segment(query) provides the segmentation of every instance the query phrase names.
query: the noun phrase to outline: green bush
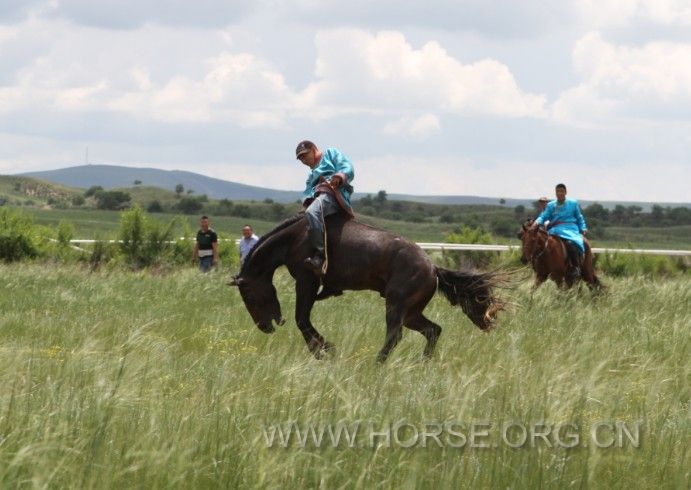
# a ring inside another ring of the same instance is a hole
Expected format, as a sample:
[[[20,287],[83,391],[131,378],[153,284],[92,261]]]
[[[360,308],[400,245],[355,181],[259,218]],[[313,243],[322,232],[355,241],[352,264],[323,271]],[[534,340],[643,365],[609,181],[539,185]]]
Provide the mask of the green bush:
[[[171,250],[170,258],[171,262],[178,265],[189,264],[191,258],[195,240],[195,235],[196,231],[194,231],[187,220],[182,220],[183,226],[181,237],[176,238]]]
[[[496,258],[498,252],[464,251],[443,251],[443,257],[445,265],[451,267],[456,268],[462,265],[471,265],[477,267],[485,267]],[[492,236],[480,228],[474,228],[464,225],[457,230],[457,231],[446,236],[445,243],[473,244],[489,244],[493,242]]]
[[[34,226],[31,216],[25,214],[10,208],[3,207],[0,211],[0,259],[6,262],[11,262],[29,258],[35,258],[43,254],[42,245],[42,234],[39,228]]]
[[[122,213],[120,222],[119,239],[121,240],[120,249],[127,264],[135,268],[140,268],[163,262],[166,257],[170,255],[173,249],[172,238],[176,220],[173,220],[166,226],[155,220],[150,219],[138,204],[131,209]]]
[[[74,238],[74,226],[69,222],[61,220],[58,225],[56,233],[56,238],[52,240],[53,244],[51,247],[50,254],[59,260],[66,261],[74,258],[76,253],[73,249],[70,241]]]
[[[93,245],[92,252],[88,257],[82,256],[83,258],[88,260],[89,265],[92,270],[98,269],[101,265],[109,263],[117,256],[118,248],[116,243],[111,243],[106,240],[102,240],[100,236],[96,236],[96,240]]]
[[[688,265],[686,261],[683,257],[674,258],[665,256],[619,253],[606,253],[597,255],[596,268],[605,273],[611,276],[617,277],[638,275],[653,276],[666,276],[664,277],[676,276],[685,273],[688,269]]]
[[[238,246],[236,245],[235,240],[225,236],[221,237],[219,234],[219,245],[218,243],[219,260],[224,267],[234,270],[239,270],[240,266],[240,258]]]

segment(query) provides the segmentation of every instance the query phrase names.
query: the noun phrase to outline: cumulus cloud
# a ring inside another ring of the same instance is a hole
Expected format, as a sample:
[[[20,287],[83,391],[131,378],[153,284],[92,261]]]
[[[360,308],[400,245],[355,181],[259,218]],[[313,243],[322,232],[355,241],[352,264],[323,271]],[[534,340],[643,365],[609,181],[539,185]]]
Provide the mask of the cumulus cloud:
[[[287,108],[295,103],[295,95],[286,84],[284,77],[265,61],[249,53],[224,53],[206,61],[207,70],[200,79],[177,76],[160,85],[152,83],[149,77],[141,70],[132,70],[132,76],[137,85],[137,89],[112,97],[107,104],[108,109],[132,114],[138,117],[172,122],[185,121],[204,122],[230,120],[244,127],[279,125],[283,123]]]
[[[332,27],[348,25],[355,25],[376,30],[385,29],[414,27],[479,33],[484,36],[496,38],[534,38],[553,30],[574,12],[571,2],[552,2],[547,9],[543,1],[535,0],[495,0],[491,2],[484,0],[430,0],[423,2],[416,0],[352,0],[348,2],[337,0],[294,0],[283,2],[278,7],[282,15],[303,20],[309,20],[320,25]]]
[[[147,23],[178,26],[211,27],[222,27],[239,20],[251,12],[256,2],[245,0],[167,0],[163,3],[159,0],[59,0],[48,15],[64,18],[79,24],[112,29],[135,29]]]
[[[397,135],[412,136],[418,138],[425,138],[440,131],[440,122],[438,117],[433,114],[425,114],[418,117],[403,117],[386,124],[383,129],[384,134],[391,135]]]
[[[414,48],[400,32],[389,31],[372,34],[364,30],[339,29],[319,32],[316,39],[317,51],[315,94],[317,101],[328,106],[341,105],[373,112],[419,111],[474,114],[486,114],[511,117],[545,117],[546,97],[522,92],[507,66],[493,59],[486,59],[464,64],[452,56],[437,41],[429,41],[418,49]]]
[[[0,82],[0,113],[10,113],[24,110],[64,112],[114,112],[145,120],[168,122],[194,122],[231,121],[242,127],[281,125],[288,109],[297,103],[296,94],[289,89],[282,74],[267,60],[255,54],[239,51],[229,51],[225,33],[184,31],[155,27],[146,27],[130,31],[112,31],[73,26],[65,22],[54,22],[33,19],[18,27],[4,28],[0,33],[0,52],[3,48],[2,38],[14,38],[21,44],[28,36],[36,46],[34,57],[26,60],[9,75],[6,83]],[[133,46],[140,46],[135,57],[132,52]],[[161,56],[167,53],[176,53],[176,56]]]
[[[522,92],[507,66],[495,60],[485,59],[465,64],[453,57],[435,40],[415,49],[400,32],[371,33],[361,30],[321,31],[315,38],[317,52],[313,80],[302,88],[290,86],[282,72],[269,60],[253,53],[229,50],[222,34],[204,36],[212,44],[199,49],[190,44],[179,59],[168,58],[167,65],[159,62],[160,50],[145,45],[136,59],[131,56],[131,47],[152,34],[157,36],[157,47],[183,45],[188,38],[174,30],[147,27],[131,31],[107,31],[73,27],[67,23],[49,24],[32,20],[25,29],[35,29],[35,24],[49,25],[41,55],[19,69],[10,84],[0,87],[0,113],[28,108],[67,111],[111,111],[160,122],[231,122],[241,127],[279,127],[291,120],[314,118],[330,119],[346,114],[381,114],[393,117],[384,132],[424,136],[440,130],[439,113],[480,114],[504,117],[545,117],[545,97]],[[91,43],[82,42],[87,35]]]
[[[664,166],[677,181],[688,180],[691,115],[691,46],[688,42],[689,2],[676,0],[568,1],[546,8],[543,1],[489,3],[476,0],[349,2],[302,0],[192,3],[179,0],[163,5],[156,1],[9,0],[0,2],[0,141],[5,149],[0,169],[55,167],[82,160],[86,143],[99,161],[194,169],[253,184],[283,171],[296,141],[305,137],[343,148],[358,163],[358,190],[376,190],[392,167],[400,170],[385,187],[392,192],[506,195],[541,194],[563,175],[579,174],[583,186],[592,186],[592,194],[578,193],[578,197],[653,198],[656,194],[645,184],[650,162]],[[279,185],[296,188],[305,180],[299,165],[294,176]],[[637,166],[630,183],[621,184],[622,165]],[[397,155],[379,155],[385,146]],[[263,142],[246,150],[248,141]],[[463,180],[445,178],[462,174]]]
[[[31,10],[39,7],[45,1],[33,0],[35,1],[27,0],[3,0],[0,4],[0,23],[11,23],[23,20]]]
[[[649,23],[667,25],[691,25],[691,4],[686,0],[579,0],[574,3],[580,13],[582,22],[592,28],[623,27],[638,23]]]
[[[554,115],[558,120],[579,123],[601,123],[611,119],[678,119],[680,108],[688,112],[691,108],[691,44],[663,42],[652,42],[639,47],[620,46],[605,41],[599,33],[593,32],[587,34],[576,43],[573,52],[574,69],[583,81],[577,86],[566,90],[554,104]]]

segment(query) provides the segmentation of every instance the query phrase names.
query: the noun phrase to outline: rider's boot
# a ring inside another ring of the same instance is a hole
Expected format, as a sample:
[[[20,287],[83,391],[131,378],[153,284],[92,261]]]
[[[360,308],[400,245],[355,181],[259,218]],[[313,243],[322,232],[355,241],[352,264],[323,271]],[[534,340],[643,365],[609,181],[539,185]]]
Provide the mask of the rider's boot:
[[[310,229],[308,231],[311,244],[315,247],[315,251],[312,257],[307,258],[304,262],[305,266],[318,276],[323,276],[325,273],[325,264],[324,239],[322,230]]]
[[[306,259],[304,261],[305,266],[317,275],[320,276],[324,275],[324,269],[325,257],[322,251],[316,251],[313,256]]]
[[[582,255],[575,245],[569,244],[567,247],[569,259],[569,268],[567,272],[567,280],[572,283],[579,279],[581,275],[581,261]]]

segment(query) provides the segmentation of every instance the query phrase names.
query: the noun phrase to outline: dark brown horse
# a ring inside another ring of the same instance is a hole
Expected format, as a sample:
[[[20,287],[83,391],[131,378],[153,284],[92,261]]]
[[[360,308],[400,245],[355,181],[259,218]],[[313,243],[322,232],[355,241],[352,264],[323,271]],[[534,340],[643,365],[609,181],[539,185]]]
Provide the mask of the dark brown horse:
[[[522,240],[522,251],[521,262],[525,264],[530,263],[536,274],[534,288],[538,287],[550,277],[559,287],[565,286],[569,289],[575,282],[569,279],[567,274],[569,266],[566,245],[561,238],[549,234],[542,228],[531,229],[531,221],[522,224],[522,228],[517,237]],[[591,289],[601,287],[601,283],[595,273],[591,248],[589,242],[584,237],[585,252],[581,269],[581,276]]]
[[[303,262],[311,250],[303,213],[287,220],[262,237],[246,258],[239,275],[234,277],[234,284],[238,286],[245,305],[257,327],[266,334],[275,331],[272,322],[283,324],[281,309],[272,280],[275,269],[285,264],[296,283],[295,320],[310,351],[318,358],[333,347],[314,327],[310,320],[310,313],[316,300],[339,294],[344,290],[375,290],[386,300],[386,332],[384,344],[377,358],[383,363],[401,338],[403,325],[422,334],[428,340],[423,354],[431,357],[442,328],[424,316],[422,311],[439,289],[453,305],[458,305],[474,324],[484,331],[490,328],[502,304],[493,294],[492,288],[502,283],[502,275],[494,272],[479,272],[470,270],[452,271],[436,267],[425,252],[415,244],[399,236],[338,215],[331,216],[326,220],[327,238],[328,270],[323,279],[322,292],[318,293],[320,281],[312,272],[306,269]]]

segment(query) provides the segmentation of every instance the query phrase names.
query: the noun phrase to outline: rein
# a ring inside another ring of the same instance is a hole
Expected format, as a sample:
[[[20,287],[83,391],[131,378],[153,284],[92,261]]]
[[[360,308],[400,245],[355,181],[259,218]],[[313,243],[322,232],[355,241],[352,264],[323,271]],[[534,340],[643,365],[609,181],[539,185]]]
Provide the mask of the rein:
[[[531,259],[530,259],[532,264],[535,265],[538,259],[542,257],[548,249],[549,235],[548,235],[545,240],[544,245],[541,251],[537,254],[532,254]],[[535,232],[538,233],[540,232]]]

